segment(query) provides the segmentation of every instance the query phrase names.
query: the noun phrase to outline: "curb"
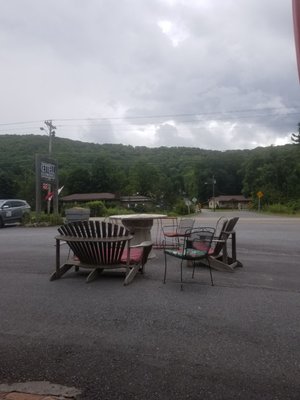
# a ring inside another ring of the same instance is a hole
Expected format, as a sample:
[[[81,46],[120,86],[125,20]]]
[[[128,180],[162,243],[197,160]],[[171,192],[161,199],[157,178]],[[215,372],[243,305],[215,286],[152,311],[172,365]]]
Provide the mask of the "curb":
[[[64,397],[58,396],[60,397],[55,396],[55,397],[47,395],[42,395],[29,393],[13,392],[0,392],[0,400],[68,400]]]

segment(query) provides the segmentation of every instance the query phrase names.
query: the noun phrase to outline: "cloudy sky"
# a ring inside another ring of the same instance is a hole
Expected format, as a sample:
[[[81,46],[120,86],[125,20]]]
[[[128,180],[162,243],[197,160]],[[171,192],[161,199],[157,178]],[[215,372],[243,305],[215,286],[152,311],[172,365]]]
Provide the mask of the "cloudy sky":
[[[296,132],[300,116],[300,87],[298,79],[293,32],[291,0],[8,0],[0,0],[0,88],[0,134],[43,134],[40,128],[45,120],[52,120],[58,137],[97,143],[119,143],[152,147],[167,146],[189,146],[220,150],[254,148],[258,146],[276,145],[288,142],[292,132]]]

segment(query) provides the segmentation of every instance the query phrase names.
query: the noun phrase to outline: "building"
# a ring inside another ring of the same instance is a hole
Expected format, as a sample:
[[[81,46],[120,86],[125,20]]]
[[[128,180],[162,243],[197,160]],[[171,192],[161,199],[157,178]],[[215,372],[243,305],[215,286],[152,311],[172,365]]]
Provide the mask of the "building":
[[[129,196],[120,196],[116,194],[110,193],[76,193],[78,194],[73,194],[62,197],[61,200],[64,203],[68,203],[77,204],[89,202],[93,201],[114,202],[120,205],[125,208],[129,208],[134,209],[141,207],[145,208],[154,206],[152,200],[148,197],[139,195]]]
[[[134,209],[139,207],[148,208],[146,207],[151,207],[153,206],[153,202],[152,201],[149,197],[138,195],[135,195],[131,196],[121,196],[120,199],[121,205],[125,208],[130,208]]]
[[[249,198],[245,198],[245,196],[241,195],[220,195],[222,196],[213,197],[209,199],[209,208],[212,209],[218,208],[225,209],[248,209],[252,200]]]
[[[61,198],[62,202],[67,203],[84,203],[92,201],[119,201],[119,197],[112,193],[80,193],[78,194],[73,194],[65,196]]]

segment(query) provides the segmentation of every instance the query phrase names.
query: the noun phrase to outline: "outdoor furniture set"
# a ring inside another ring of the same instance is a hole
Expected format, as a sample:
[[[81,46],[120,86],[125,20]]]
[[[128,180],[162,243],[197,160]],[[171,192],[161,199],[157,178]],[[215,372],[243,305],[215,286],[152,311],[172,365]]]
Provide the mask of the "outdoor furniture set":
[[[134,278],[138,272],[143,273],[153,245],[152,240],[145,240],[140,243],[132,245],[133,234],[124,225],[96,220],[78,221],[66,223],[58,228],[59,235],[55,236],[56,244],[56,270],[51,276],[50,280],[58,279],[74,266],[76,271],[83,267],[90,270],[85,282],[91,282],[106,269],[122,269],[125,273],[124,285],[128,285]],[[165,238],[164,253],[165,260],[164,283],[166,283],[167,271],[167,256],[172,256],[181,260],[180,275],[181,289],[183,284],[183,262],[187,261],[188,265],[193,267],[192,277],[194,277],[195,268],[198,263],[203,263],[209,267],[211,282],[213,286],[212,268],[220,270],[232,271],[235,267],[243,265],[236,258],[236,241],[234,228],[239,218],[235,217],[230,219],[220,219],[216,227],[194,227],[195,220],[191,219],[181,219],[173,231],[164,226],[163,234]],[[69,251],[67,260],[61,264],[61,244],[67,244]],[[228,242],[230,238],[232,246],[230,257],[228,253]],[[173,241],[170,246],[167,242],[170,237]]]

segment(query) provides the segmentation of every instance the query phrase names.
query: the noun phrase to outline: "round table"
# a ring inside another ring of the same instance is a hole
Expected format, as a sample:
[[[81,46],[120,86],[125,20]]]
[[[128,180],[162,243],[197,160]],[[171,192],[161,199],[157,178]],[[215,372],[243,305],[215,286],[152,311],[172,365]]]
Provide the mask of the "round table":
[[[167,215],[161,214],[149,214],[145,213],[143,214],[113,215],[109,217],[111,221],[118,223],[121,222],[124,226],[133,236],[131,243],[133,245],[139,244],[144,241],[152,241],[151,236],[151,227],[152,229],[154,219],[158,219],[167,217]],[[150,257],[155,257],[152,251]]]

